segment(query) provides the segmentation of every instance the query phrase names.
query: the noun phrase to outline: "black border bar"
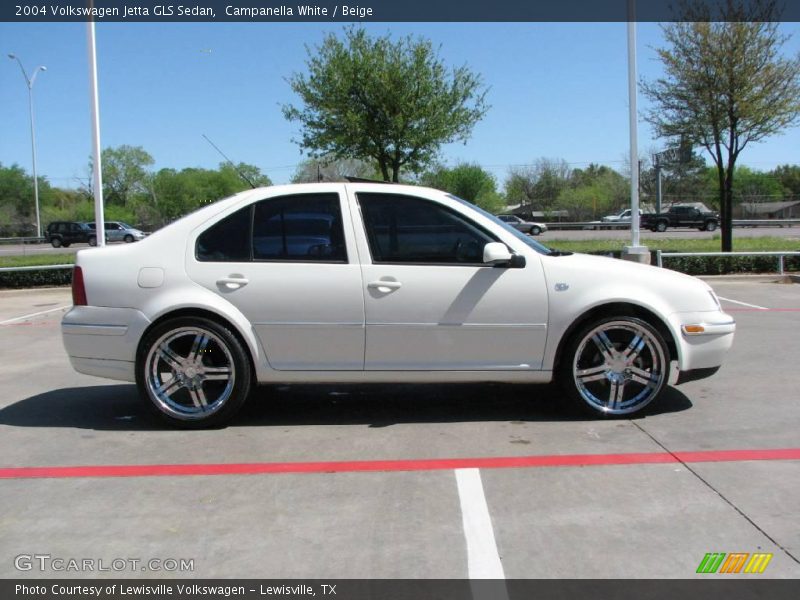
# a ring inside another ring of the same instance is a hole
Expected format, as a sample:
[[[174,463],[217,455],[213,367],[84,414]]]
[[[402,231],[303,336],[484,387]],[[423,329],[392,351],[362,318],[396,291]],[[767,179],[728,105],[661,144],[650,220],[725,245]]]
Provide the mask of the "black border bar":
[[[554,600],[608,598],[620,599],[673,600],[677,598],[702,598],[706,600],[793,600],[800,596],[800,580],[761,579],[759,575],[740,576],[707,575],[704,579],[646,580],[521,580],[386,580],[336,580],[200,579],[196,580],[68,579],[7,579],[0,581],[0,596],[5,600],[17,599],[42,600],[80,600],[91,598],[102,600],[205,600],[221,598],[232,598],[250,600],[279,598],[283,600],[378,600],[460,600],[498,598],[513,600]],[[235,589],[244,593],[223,594],[222,589]]]
[[[93,4],[95,11],[93,19],[97,22],[620,22],[632,20],[643,22],[659,22],[697,20],[722,20],[719,12],[730,0],[632,0],[634,19],[630,17],[629,0],[331,0],[317,0],[306,3],[277,0],[4,0],[0,4],[0,22],[76,22],[89,20],[86,10]],[[749,16],[761,4],[773,2],[778,9],[772,20],[800,21],[800,3],[795,0],[732,0],[741,7],[743,16],[732,20],[750,20]]]

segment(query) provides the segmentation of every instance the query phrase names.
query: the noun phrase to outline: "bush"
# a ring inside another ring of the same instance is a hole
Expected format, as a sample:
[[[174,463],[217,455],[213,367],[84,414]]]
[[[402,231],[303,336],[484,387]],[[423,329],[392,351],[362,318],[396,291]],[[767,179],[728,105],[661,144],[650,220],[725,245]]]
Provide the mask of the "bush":
[[[717,275],[741,273],[778,273],[778,256],[735,256],[727,257],[705,256],[695,256],[693,257],[662,257],[662,265],[666,268],[691,275]],[[800,257],[796,256],[784,257],[784,271],[800,271]],[[620,258],[621,251],[612,251],[610,252],[592,252],[591,254]],[[656,266],[657,260],[656,252],[651,252],[651,264]]]
[[[72,269],[54,269],[50,270],[38,270],[7,272],[0,272],[0,288],[20,288],[60,286],[71,285],[72,277]]]

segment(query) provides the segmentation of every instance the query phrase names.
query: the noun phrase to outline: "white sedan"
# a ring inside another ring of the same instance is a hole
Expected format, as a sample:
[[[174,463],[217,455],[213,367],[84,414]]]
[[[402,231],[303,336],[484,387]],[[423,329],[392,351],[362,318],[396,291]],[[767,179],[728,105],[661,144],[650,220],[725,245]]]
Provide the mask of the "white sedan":
[[[543,383],[559,379],[570,402],[595,416],[631,415],[659,398],[676,369],[674,384],[714,374],[732,343],[735,325],[707,283],[680,273],[614,259],[552,251],[471,203],[434,189],[370,183],[322,183],[252,189],[202,208],[135,244],[79,251],[73,278],[74,307],[62,318],[63,341],[73,367],[81,373],[137,383],[142,397],[166,421],[181,427],[218,426],[231,419],[257,383],[396,382],[498,382]]]

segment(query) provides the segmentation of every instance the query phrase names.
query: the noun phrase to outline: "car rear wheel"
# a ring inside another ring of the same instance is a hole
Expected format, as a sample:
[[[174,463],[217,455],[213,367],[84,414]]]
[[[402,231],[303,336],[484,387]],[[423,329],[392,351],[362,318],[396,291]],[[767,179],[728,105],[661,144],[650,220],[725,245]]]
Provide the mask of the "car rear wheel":
[[[61,247],[62,245],[62,240],[59,238],[52,238],[51,243],[52,247],[57,248]]]
[[[633,316],[615,316],[594,321],[581,328],[570,340],[561,364],[559,375],[560,382],[573,403],[581,412],[597,417],[629,416],[658,400],[666,387],[669,376],[670,358],[668,347],[661,334],[647,322]]]
[[[125,234],[124,241],[126,243],[132,243],[134,240],[133,236],[129,234],[127,234],[126,236]]]
[[[93,247],[97,245],[97,241],[96,237],[93,236],[88,239],[88,244]]]
[[[243,405],[249,393],[252,378],[250,363],[245,350],[235,335],[227,328],[211,320],[199,317],[182,317],[169,320],[156,326],[142,342],[137,359],[136,377],[140,394],[162,419],[174,426],[185,428],[199,428],[219,426],[229,421]]]

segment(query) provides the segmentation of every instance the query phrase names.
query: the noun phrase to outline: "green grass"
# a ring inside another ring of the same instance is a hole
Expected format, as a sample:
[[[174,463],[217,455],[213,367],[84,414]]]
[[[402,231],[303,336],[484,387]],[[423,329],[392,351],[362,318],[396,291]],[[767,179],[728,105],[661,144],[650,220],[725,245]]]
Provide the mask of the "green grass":
[[[654,237],[642,237],[642,244],[653,250],[680,252],[720,252],[720,241],[717,235],[712,239],[669,239]],[[559,250],[586,253],[620,251],[624,246],[629,245],[630,241],[617,239],[611,240],[563,240],[555,239],[544,242],[547,246]],[[758,238],[734,238],[733,245],[733,251],[800,251],[800,238],[760,237]]]
[[[42,254],[18,256],[0,256],[0,267],[13,267],[34,266],[45,265],[68,264],[73,264],[75,260],[75,254],[68,253],[62,254]]]

